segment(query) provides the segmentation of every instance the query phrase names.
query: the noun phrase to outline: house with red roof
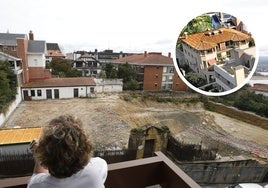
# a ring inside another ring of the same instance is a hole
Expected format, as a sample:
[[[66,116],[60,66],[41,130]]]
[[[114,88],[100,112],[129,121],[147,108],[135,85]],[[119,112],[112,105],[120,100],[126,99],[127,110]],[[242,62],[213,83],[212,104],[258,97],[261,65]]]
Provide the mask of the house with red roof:
[[[114,65],[118,64],[127,63],[131,65],[136,71],[139,84],[141,90],[148,90],[155,91],[164,90],[185,91],[187,87],[183,81],[179,77],[175,70],[172,58],[170,53],[166,56],[162,55],[162,53],[155,52],[151,52],[147,53],[146,51],[141,54],[135,54],[120,58],[113,61]]]
[[[257,94],[261,94],[268,97],[268,84],[254,84],[251,88],[250,86],[250,90],[255,92]]]
[[[96,92],[121,92],[123,87],[122,80],[108,80],[108,81],[93,79],[95,73],[96,75],[100,67],[98,61],[93,57],[86,54],[80,57],[81,63],[77,61],[77,65],[84,69],[88,69],[92,72],[89,72],[91,77],[61,78],[53,78],[50,70],[46,68],[46,62],[51,59],[49,58],[58,57],[64,58],[57,43],[46,43],[46,41],[40,40],[34,40],[34,35],[32,31],[30,31],[29,36],[22,34],[0,33],[0,59],[9,61],[18,74],[19,86],[21,86],[21,98],[24,100],[58,99],[67,98],[86,97],[90,97],[96,94]],[[99,87],[96,87],[96,83],[98,83]]]
[[[54,58],[65,58],[65,56],[63,55],[59,46],[58,43],[46,43],[46,45],[47,51],[45,55],[46,59],[46,63],[50,63],[53,59]]]
[[[253,40],[249,34],[241,32],[231,28],[223,27],[222,28],[191,34],[186,33],[179,38],[180,48],[177,48],[177,60],[178,66],[183,67],[186,65],[194,72],[201,74],[206,78],[208,84],[211,83],[216,83],[219,91],[226,91],[235,87],[244,82],[247,76],[252,69],[255,61],[256,50],[254,45],[250,46],[250,41]]]
[[[40,80],[32,82],[29,82],[23,85],[21,89],[22,90],[22,94],[23,100],[32,100],[53,99],[73,98],[84,97],[91,97],[96,94],[95,93],[96,82],[91,78],[89,77],[74,77],[72,78],[53,78]]]

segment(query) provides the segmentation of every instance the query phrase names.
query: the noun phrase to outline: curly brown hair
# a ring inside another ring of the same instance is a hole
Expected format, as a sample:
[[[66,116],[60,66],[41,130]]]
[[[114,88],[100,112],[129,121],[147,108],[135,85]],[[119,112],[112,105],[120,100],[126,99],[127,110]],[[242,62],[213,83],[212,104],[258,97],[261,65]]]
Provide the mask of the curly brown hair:
[[[43,128],[42,134],[37,147],[35,151],[35,156],[39,162],[40,161],[41,165],[48,169],[50,174],[55,177],[62,178],[69,177],[74,174],[80,170],[88,163],[91,153],[92,147],[88,137],[85,132],[82,128],[82,122],[70,115],[63,115],[50,121],[49,125]]]

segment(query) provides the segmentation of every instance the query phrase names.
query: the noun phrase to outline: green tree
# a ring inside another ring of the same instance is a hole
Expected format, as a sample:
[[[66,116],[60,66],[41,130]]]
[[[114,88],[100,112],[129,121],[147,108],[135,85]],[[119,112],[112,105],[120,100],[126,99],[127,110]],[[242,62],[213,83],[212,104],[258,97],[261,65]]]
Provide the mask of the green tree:
[[[123,89],[126,90],[137,90],[139,88],[139,84],[137,80],[133,79],[132,79],[128,81],[123,84]]]
[[[107,78],[106,75],[105,70],[101,70],[99,74],[99,78]]]
[[[187,73],[185,77],[192,85],[196,87],[200,87],[206,84],[207,82],[206,83],[206,78],[198,73],[192,72],[188,72],[190,73]]]
[[[122,78],[123,80],[123,85],[124,83],[123,89],[126,90],[134,90],[138,89],[139,85],[138,81],[136,79],[136,75],[137,75],[135,70],[134,70],[130,64],[126,63],[124,64],[120,64],[118,67],[118,73],[117,71],[118,78]]]
[[[124,64],[119,64],[118,69],[118,73],[117,71],[118,78],[122,78],[124,83],[125,83],[133,79],[136,79],[136,73],[130,64],[126,63]]]
[[[10,67],[8,61],[2,62],[4,61],[0,61],[0,101],[0,112],[2,112],[5,105],[9,102],[14,99],[17,93],[17,77],[16,75]]]
[[[54,75],[58,75],[60,77],[77,77],[81,76],[81,72],[71,66],[71,62],[65,59],[59,58],[54,58],[47,66],[47,67],[52,69],[52,74]]]
[[[183,29],[180,35],[182,36],[186,31],[189,34],[191,34],[206,31],[213,28],[212,26],[212,22],[210,16],[206,14],[202,14],[204,15],[198,16],[190,21]]]
[[[112,63],[107,63],[104,70],[106,75],[106,78],[117,78],[117,71],[115,67]]]

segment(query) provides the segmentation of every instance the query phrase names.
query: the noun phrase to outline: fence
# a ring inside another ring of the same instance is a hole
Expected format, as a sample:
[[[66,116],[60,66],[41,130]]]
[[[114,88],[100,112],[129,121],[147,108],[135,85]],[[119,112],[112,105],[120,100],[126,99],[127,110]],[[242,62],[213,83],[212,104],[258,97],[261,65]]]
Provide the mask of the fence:
[[[193,144],[185,143],[181,142],[170,136],[168,141],[167,148],[167,152],[171,153],[177,160],[182,161],[186,161],[213,160],[216,158],[217,149],[209,148],[210,149],[204,148],[203,149],[201,144]]]
[[[33,172],[34,162],[33,157],[31,153],[10,153],[8,154],[0,155],[0,178],[15,176],[23,176],[31,174]]]
[[[34,166],[34,160],[32,154],[27,150],[20,150],[16,151],[16,153],[13,151],[9,151],[1,152],[0,155],[0,178],[11,177],[23,176],[30,175],[32,174]],[[124,149],[126,150],[106,150],[94,151],[93,153],[93,157],[100,157],[104,159],[108,164],[113,163],[127,161],[136,159],[136,150],[130,150]]]

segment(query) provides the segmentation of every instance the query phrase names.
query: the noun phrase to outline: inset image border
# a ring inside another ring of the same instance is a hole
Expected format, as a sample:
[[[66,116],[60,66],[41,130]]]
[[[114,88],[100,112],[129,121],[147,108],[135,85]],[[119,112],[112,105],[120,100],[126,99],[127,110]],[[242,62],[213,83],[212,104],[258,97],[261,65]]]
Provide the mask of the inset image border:
[[[187,24],[178,35],[175,47],[176,58],[174,61],[174,65],[180,77],[190,88],[199,93],[210,96],[223,96],[235,92],[248,83],[256,70],[259,57],[258,50],[255,43],[255,40],[247,29],[246,25],[240,20],[230,14],[219,12],[209,12],[196,17]]]

